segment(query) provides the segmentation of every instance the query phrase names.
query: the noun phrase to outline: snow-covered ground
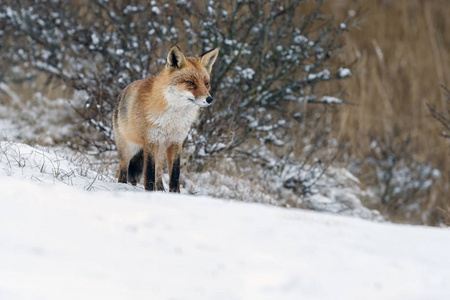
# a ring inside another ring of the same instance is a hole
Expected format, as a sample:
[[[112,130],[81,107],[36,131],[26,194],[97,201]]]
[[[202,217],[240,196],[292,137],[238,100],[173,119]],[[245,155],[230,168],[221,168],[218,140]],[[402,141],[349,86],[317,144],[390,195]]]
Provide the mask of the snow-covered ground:
[[[447,229],[377,223],[349,217],[197,196],[145,192],[141,189],[104,180],[95,172],[76,166],[62,156],[25,145],[1,142],[0,150],[0,299],[448,299],[450,292],[450,231]]]

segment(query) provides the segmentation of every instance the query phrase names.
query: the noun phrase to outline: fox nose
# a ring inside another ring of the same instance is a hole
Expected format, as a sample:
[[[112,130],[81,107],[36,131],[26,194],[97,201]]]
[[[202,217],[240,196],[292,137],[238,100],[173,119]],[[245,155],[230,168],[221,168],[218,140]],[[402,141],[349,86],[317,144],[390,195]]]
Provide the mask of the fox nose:
[[[206,102],[209,104],[211,104],[213,102],[213,98],[210,96],[206,98]]]

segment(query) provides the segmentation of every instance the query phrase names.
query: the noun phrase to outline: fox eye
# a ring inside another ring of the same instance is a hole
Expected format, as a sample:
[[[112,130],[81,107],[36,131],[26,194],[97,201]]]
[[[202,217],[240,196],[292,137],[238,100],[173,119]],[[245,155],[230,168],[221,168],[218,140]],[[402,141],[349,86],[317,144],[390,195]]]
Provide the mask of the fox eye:
[[[191,81],[186,81],[186,83],[190,85],[194,88],[196,87],[195,83],[194,83]]]
[[[209,85],[209,81],[205,83],[205,86],[208,86]]]

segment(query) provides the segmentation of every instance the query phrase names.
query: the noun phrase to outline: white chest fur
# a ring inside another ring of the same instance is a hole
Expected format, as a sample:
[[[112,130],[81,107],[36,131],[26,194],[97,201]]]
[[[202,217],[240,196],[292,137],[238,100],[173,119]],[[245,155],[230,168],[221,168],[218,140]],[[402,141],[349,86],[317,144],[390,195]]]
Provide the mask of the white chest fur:
[[[149,139],[157,144],[169,146],[170,144],[184,141],[194,121],[196,120],[199,107],[187,98],[193,97],[190,92],[179,92],[170,87],[164,92],[165,99],[168,103],[168,107],[164,113],[156,115],[150,115],[149,119],[154,125],[149,132]]]

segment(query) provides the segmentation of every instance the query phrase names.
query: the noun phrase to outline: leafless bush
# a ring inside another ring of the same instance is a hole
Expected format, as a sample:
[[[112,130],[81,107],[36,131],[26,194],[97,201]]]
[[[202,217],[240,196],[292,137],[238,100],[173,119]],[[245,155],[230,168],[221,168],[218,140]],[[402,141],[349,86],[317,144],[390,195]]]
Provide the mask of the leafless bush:
[[[444,225],[450,226],[450,206],[448,202],[448,197],[444,197],[450,193],[450,185],[449,180],[450,174],[445,171],[449,164],[446,159],[448,159],[448,151],[446,152],[447,156],[444,160],[441,169],[443,170],[443,174],[442,180],[443,182],[441,186],[443,197],[433,197],[433,206],[431,207],[430,218],[430,223],[438,225]],[[443,129],[440,133],[441,136],[445,138],[449,141],[450,137],[450,90],[442,85],[446,101],[446,105],[447,109],[438,110],[435,105],[427,104],[427,108],[435,120],[441,124],[441,128]],[[447,163],[447,166],[444,165]]]
[[[423,210],[423,206],[427,199],[427,195],[431,188],[441,176],[440,171],[427,162],[422,162],[414,157],[414,148],[411,137],[403,138],[395,133],[387,138],[375,137],[371,137],[371,154],[366,157],[365,161],[360,164],[360,170],[356,172],[366,174],[365,182],[375,193],[380,199],[380,204],[378,208],[387,216],[397,220],[412,219],[421,220]]]
[[[336,67],[330,70],[326,63],[341,48],[339,36],[352,25],[355,19],[348,19],[336,25],[331,16],[322,15],[320,11],[323,1],[315,1],[313,7],[305,1],[209,1],[204,5],[195,1],[119,1],[97,0],[78,1],[71,3],[62,0],[50,1],[13,1],[5,0],[0,10],[0,22],[3,29],[0,33],[3,71],[2,77],[4,81],[19,80],[10,67],[19,65],[26,69],[33,69],[61,79],[72,89],[86,91],[85,103],[74,103],[74,107],[91,127],[101,134],[86,136],[86,141],[95,141],[99,149],[109,148],[111,136],[110,117],[119,91],[130,82],[156,73],[161,69],[166,51],[171,44],[180,44],[187,53],[194,54],[216,47],[221,48],[221,57],[213,73],[213,93],[219,104],[207,109],[203,116],[197,131],[209,141],[226,141],[227,148],[243,142],[246,132],[251,131],[250,124],[258,123],[259,108],[276,111],[284,110],[287,101],[300,102],[321,102],[314,88],[321,82],[344,78],[351,75],[348,69]],[[323,98],[325,103],[332,98]],[[24,73],[26,78],[31,73]]]
[[[227,156],[237,160],[251,157],[251,161],[267,168],[268,175],[281,172],[283,164],[295,164],[301,176],[285,184],[301,195],[310,192],[313,185],[336,156],[338,147],[328,147],[327,136],[330,131],[325,117],[329,112],[328,105],[343,104],[343,100],[324,93],[320,88],[321,84],[350,77],[352,72],[347,67],[330,62],[343,47],[341,37],[342,33],[357,25],[356,16],[335,23],[333,16],[322,14],[323,0],[313,1],[292,0],[280,1],[256,1],[244,0],[222,1],[152,1],[132,0],[128,1],[88,0],[69,2],[61,0],[45,1],[24,0],[18,1],[4,0],[0,9],[0,49],[3,53],[0,62],[4,66],[0,79],[6,83],[32,79],[35,72],[43,72],[51,79],[58,79],[70,88],[84,93],[84,99],[70,102],[84,121],[85,130],[76,132],[82,147],[92,147],[100,151],[113,149],[111,125],[111,115],[119,92],[130,82],[155,74],[162,69],[167,49],[173,44],[178,44],[189,55],[196,55],[215,47],[220,47],[220,56],[213,69],[212,80],[212,92],[216,104],[203,110],[199,123],[191,132],[186,143],[196,167],[200,168],[214,156]],[[278,164],[268,166],[267,161],[269,156],[267,150],[277,156]]]
[[[450,90],[442,85],[446,98],[447,102],[447,111],[438,111],[434,105],[427,104],[427,106],[432,116],[440,123],[441,123],[444,129],[441,133],[442,136],[446,138],[450,138]]]

